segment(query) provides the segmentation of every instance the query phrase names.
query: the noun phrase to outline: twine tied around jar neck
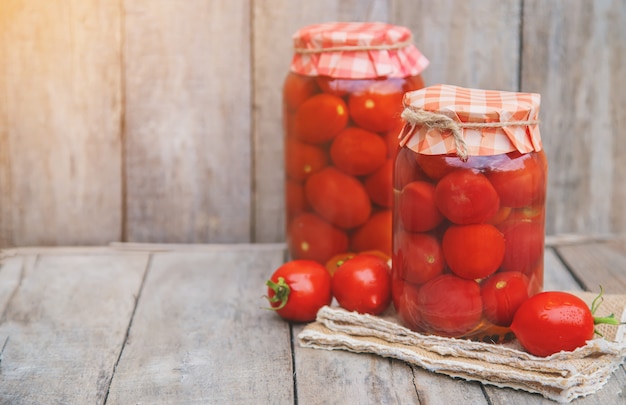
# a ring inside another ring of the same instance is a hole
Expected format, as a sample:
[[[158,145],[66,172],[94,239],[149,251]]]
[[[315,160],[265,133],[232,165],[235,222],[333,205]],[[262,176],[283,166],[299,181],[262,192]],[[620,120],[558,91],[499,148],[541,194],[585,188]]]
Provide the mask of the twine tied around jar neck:
[[[342,52],[346,51],[351,52],[377,50],[392,50],[404,48],[413,44],[413,37],[409,36],[407,40],[393,44],[371,45],[360,45],[340,46],[324,48],[305,48],[295,47],[293,52],[301,54],[311,54],[333,52]]]
[[[400,117],[407,123],[400,134],[400,146],[404,146],[412,134],[416,126],[426,126],[430,129],[436,129],[442,132],[449,132],[453,135],[457,156],[465,163],[468,158],[468,148],[464,138],[462,130],[465,128],[498,128],[510,126],[525,126],[538,124],[540,120],[524,120],[500,122],[459,122],[443,114],[431,112],[409,106],[405,108]]]

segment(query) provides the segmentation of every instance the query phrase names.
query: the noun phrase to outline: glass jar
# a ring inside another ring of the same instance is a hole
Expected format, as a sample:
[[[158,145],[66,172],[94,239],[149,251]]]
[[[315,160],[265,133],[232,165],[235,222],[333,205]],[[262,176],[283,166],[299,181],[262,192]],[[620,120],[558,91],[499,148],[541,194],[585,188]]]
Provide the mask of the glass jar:
[[[405,94],[403,116],[405,122],[395,163],[394,182],[392,296],[399,319],[405,326],[422,333],[492,342],[502,342],[513,339],[509,327],[516,309],[525,299],[543,290],[543,264],[547,162],[542,146],[537,119],[540,102],[539,94],[490,91],[438,85]]]
[[[381,23],[325,23],[305,27],[294,34],[294,57],[283,87],[283,110],[285,137],[285,167],[286,231],[289,253],[292,259],[310,259],[326,264],[331,258],[351,252],[375,251],[391,257],[392,204],[393,200],[392,176],[393,160],[398,147],[397,136],[401,128],[402,97],[404,93],[425,87],[420,74],[429,62],[412,43],[412,34],[407,28]]]

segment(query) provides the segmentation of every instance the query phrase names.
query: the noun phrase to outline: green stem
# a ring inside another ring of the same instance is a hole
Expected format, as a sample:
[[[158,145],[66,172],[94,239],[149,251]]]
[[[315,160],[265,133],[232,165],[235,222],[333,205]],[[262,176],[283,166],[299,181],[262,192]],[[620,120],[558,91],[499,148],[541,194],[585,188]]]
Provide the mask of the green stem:
[[[605,324],[613,325],[617,325],[624,324],[619,322],[619,320],[615,318],[614,314],[611,314],[605,317],[594,317],[594,325]],[[602,286],[600,284],[600,292],[598,296],[593,300],[591,307],[591,312],[594,316],[596,311],[604,300],[603,295],[604,291]],[[602,337],[604,335],[596,329],[594,329],[594,333]]]
[[[288,298],[291,291],[289,285],[285,281],[284,277],[279,277],[277,282],[273,282],[271,279],[267,280],[266,285],[274,292],[274,296],[270,298],[268,297],[268,301],[272,304],[277,303],[281,303],[276,307],[266,308],[268,309],[277,311],[285,307],[288,301]]]

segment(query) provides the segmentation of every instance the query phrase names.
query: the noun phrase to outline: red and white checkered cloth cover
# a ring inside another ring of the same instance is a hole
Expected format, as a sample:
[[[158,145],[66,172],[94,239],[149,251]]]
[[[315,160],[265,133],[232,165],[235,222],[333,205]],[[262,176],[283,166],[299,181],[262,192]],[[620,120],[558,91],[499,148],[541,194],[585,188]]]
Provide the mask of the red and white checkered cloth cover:
[[[464,88],[450,85],[435,85],[416,91],[405,93],[403,101],[405,108],[409,106],[429,112],[442,114],[460,123],[485,123],[517,121],[538,121],[540,102],[540,95],[535,93],[522,93]],[[516,125],[491,128],[462,128],[463,138],[467,146],[469,155],[492,155],[506,153],[516,150],[522,153],[542,150],[542,143],[538,123],[528,125]],[[406,146],[419,153],[431,155],[456,153],[455,143],[452,134],[422,125],[416,127],[406,142]]]
[[[333,22],[307,26],[300,29],[293,35],[294,53],[290,69],[296,73],[309,76],[329,76],[335,78],[360,79],[383,77],[403,77],[419,75],[428,65],[429,61],[412,43],[412,34],[408,28],[379,22]]]

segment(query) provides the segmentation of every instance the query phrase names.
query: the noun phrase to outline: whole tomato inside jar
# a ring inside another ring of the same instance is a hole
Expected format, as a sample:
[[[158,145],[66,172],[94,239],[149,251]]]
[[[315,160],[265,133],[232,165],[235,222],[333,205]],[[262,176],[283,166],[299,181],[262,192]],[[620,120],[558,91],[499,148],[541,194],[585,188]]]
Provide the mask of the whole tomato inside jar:
[[[392,249],[393,160],[398,149],[398,135],[402,126],[402,100],[404,93],[425,87],[420,73],[428,66],[428,61],[413,44],[411,32],[407,28],[378,22],[336,22],[307,26],[294,33],[294,56],[283,86],[283,121],[285,133],[285,159],[286,233],[290,257],[297,259],[310,259],[324,264],[337,254],[376,251],[390,258]]]
[[[404,108],[402,115],[404,126],[400,134],[400,147],[394,163],[393,245],[392,262],[392,297],[400,320],[409,328],[424,333],[498,343],[513,339],[509,327],[515,312],[522,302],[543,289],[543,266],[547,164],[538,127],[540,94],[469,89],[448,85],[438,85],[406,93],[403,100]]]

